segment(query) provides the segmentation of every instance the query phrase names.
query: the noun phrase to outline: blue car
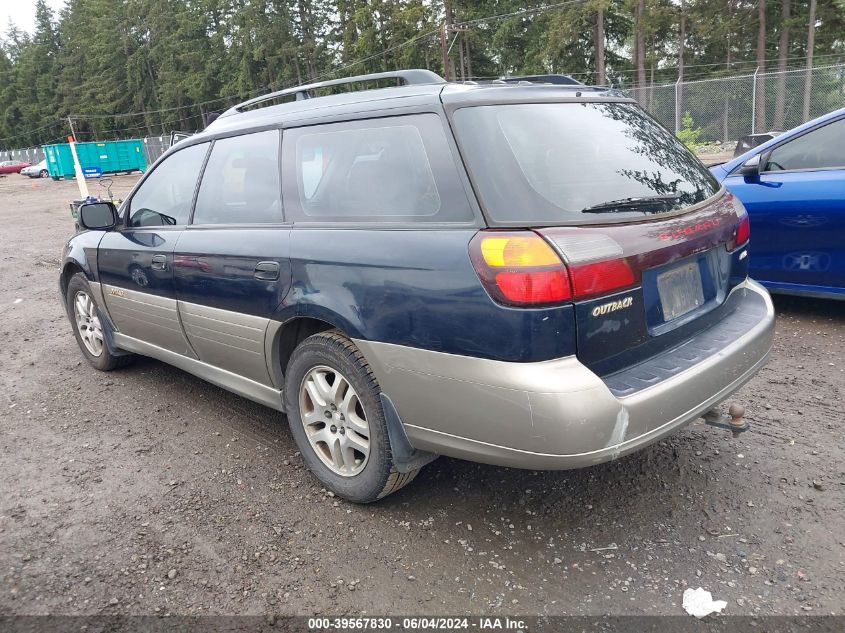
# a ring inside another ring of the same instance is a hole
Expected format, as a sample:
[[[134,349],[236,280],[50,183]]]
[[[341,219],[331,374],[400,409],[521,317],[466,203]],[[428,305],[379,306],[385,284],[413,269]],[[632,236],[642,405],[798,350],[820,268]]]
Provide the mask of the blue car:
[[[754,243],[750,251],[750,276],[774,292],[845,300],[845,107],[818,118],[760,145],[724,164],[711,168],[712,174],[744,203],[750,217]]]
[[[80,206],[79,223],[84,229],[68,241],[62,261],[60,289],[81,353],[98,370],[116,369],[138,354],[159,359],[285,414],[304,462],[325,488],[351,501],[372,502],[404,486],[437,455],[530,469],[568,469],[613,460],[652,443],[702,416],[735,432],[745,426],[736,406],[729,421],[714,410],[766,363],[773,337],[774,311],[768,292],[747,277],[749,224],[745,210],[679,141],[629,99],[610,90],[573,85],[454,85],[423,69],[334,80],[259,97],[229,109],[203,132],[177,143],[146,173],[119,208],[105,202]],[[368,85],[375,88],[320,96],[324,89]]]

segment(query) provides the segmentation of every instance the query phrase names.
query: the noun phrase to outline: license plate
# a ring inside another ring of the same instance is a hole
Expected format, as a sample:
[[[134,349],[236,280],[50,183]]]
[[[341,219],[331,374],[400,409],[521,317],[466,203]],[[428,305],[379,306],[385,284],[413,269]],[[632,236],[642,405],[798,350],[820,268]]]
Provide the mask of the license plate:
[[[679,317],[691,311],[704,304],[704,300],[700,269],[697,262],[676,267],[657,276],[657,281],[658,290],[665,322]]]

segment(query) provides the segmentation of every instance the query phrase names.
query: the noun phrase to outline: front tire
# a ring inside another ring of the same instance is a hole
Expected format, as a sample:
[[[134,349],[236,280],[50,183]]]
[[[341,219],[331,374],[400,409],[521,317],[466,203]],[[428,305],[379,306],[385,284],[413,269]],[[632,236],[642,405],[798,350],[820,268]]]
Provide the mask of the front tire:
[[[123,355],[119,356],[112,354],[106,341],[104,328],[108,327],[105,318],[95,300],[89,284],[83,273],[75,273],[67,286],[66,303],[68,313],[78,345],[86,359],[94,368],[103,371],[109,371],[124,366],[132,359],[132,355]]]
[[[49,176],[49,174],[47,170],[41,170],[39,174],[40,179],[41,178],[45,178]]]
[[[419,470],[401,474],[394,468],[384,413],[381,406],[379,385],[364,357],[353,343],[337,330],[315,334],[302,341],[293,352],[285,374],[285,399],[288,419],[292,434],[309,469],[326,488],[342,498],[359,503],[370,503],[399,490],[414,479]]]

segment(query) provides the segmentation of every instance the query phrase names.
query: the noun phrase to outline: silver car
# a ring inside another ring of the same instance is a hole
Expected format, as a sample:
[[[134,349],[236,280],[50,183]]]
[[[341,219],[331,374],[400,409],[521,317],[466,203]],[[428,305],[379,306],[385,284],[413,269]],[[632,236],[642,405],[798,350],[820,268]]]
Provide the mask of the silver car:
[[[47,178],[49,175],[46,158],[38,163],[24,168],[20,171],[21,175],[27,176],[31,178]]]

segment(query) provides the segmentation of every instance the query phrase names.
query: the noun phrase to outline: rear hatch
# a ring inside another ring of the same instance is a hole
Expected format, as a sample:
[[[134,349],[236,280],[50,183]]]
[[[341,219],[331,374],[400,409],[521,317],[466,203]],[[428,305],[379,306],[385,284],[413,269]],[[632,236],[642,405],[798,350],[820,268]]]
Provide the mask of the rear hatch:
[[[603,376],[643,361],[694,336],[728,314],[737,304],[730,291],[747,276],[748,219],[740,202],[724,191],[695,157],[679,141],[629,100],[575,97],[570,90],[569,97],[553,102],[490,103],[454,109],[453,120],[464,160],[492,228],[481,234],[474,262],[493,299],[529,307],[530,301],[523,302],[514,284],[522,283],[534,305],[575,304],[578,359]],[[531,257],[529,234],[544,239],[561,261]],[[488,256],[503,239],[510,239],[495,256]],[[521,263],[539,264],[524,273]],[[513,257],[517,249],[524,249],[527,256]],[[490,275],[480,269],[489,264]]]
[[[727,194],[689,213],[663,221],[574,228],[541,228],[536,231],[554,245],[567,264],[575,300],[578,357],[601,376],[640,362],[685,340],[724,317],[735,306],[728,300],[731,290],[747,276],[747,257],[741,258],[737,233],[741,221],[734,197]]]

